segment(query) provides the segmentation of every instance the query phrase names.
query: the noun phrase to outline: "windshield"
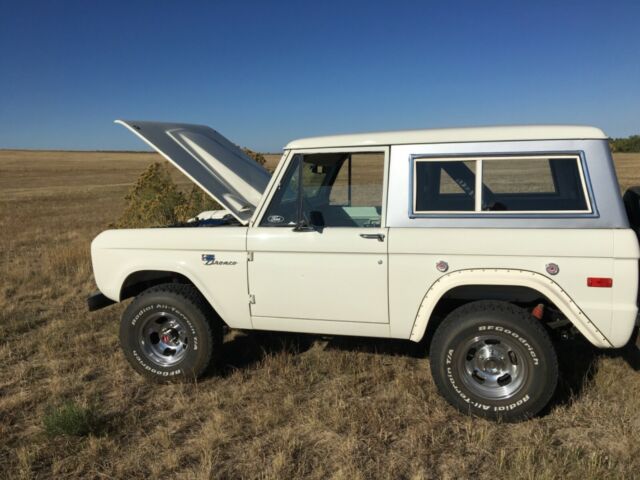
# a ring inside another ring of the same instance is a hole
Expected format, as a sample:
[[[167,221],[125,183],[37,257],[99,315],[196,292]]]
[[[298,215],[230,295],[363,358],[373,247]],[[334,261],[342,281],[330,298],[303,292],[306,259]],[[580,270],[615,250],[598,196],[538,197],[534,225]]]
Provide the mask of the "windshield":
[[[303,225],[317,227],[379,227],[381,223],[382,190],[384,163],[384,152],[345,152],[302,155],[295,156],[282,179],[261,223],[262,226],[280,226]]]

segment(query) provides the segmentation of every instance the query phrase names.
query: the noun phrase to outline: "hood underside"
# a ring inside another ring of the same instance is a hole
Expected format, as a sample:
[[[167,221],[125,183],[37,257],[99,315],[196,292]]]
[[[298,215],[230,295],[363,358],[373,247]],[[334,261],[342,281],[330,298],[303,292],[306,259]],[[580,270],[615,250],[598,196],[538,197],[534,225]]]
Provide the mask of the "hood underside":
[[[116,120],[116,123],[123,125],[143,140],[162,155],[219,203],[244,225],[248,223],[255,210],[270,179],[270,173],[246,154],[237,146],[209,127],[200,125],[122,120]]]

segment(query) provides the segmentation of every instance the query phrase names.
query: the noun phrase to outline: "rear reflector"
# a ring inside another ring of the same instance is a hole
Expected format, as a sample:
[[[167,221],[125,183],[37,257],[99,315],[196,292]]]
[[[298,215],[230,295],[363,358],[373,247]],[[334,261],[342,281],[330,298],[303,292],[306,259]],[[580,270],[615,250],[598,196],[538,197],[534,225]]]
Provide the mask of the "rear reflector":
[[[587,277],[587,286],[590,287],[607,288],[611,288],[613,283],[612,278],[600,277]]]

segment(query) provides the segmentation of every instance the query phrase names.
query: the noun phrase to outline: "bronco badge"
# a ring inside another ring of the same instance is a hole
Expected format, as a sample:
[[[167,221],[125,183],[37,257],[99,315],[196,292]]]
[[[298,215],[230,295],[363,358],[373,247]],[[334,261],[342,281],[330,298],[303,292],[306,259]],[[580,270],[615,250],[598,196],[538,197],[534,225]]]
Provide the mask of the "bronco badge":
[[[236,265],[238,261],[226,261],[216,260],[216,258],[214,254],[202,254],[201,257],[203,264],[208,266],[209,265]]]
[[[215,259],[215,255],[211,254],[202,254],[201,256],[202,262],[206,265],[211,265],[214,263]]]

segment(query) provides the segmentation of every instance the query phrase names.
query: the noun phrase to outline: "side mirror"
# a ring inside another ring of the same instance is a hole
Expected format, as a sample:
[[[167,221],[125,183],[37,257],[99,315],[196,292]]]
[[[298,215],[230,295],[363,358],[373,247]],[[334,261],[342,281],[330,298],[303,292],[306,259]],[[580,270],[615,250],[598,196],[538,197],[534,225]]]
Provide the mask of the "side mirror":
[[[325,226],[325,223],[324,218],[321,212],[319,211],[311,211],[310,214],[310,220],[312,225],[321,231]]]
[[[302,221],[297,224],[293,229],[294,232],[314,232],[319,230],[313,226],[308,224],[304,221]]]
[[[324,230],[325,224],[323,216],[321,212],[317,211],[311,211],[309,215],[309,221],[304,219],[299,222],[293,229],[293,231],[298,232],[310,232],[314,231],[320,233]]]

